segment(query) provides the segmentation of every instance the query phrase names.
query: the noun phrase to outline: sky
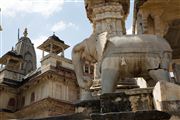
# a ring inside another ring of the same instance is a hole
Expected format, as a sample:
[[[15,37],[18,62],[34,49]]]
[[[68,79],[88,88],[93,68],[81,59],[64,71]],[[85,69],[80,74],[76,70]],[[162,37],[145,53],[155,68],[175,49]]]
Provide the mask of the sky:
[[[1,25],[4,30],[0,32],[0,56],[1,56],[13,48],[18,41],[18,27],[20,30],[20,37],[23,36],[24,27],[28,29],[28,36],[31,40],[35,47],[35,48],[44,42],[49,36],[53,35],[53,32],[62,40],[67,44],[72,46],[65,51],[65,57],[71,59],[71,51],[74,45],[80,42],[86,38],[89,37],[92,32],[91,24],[87,18],[83,0],[0,0],[1,15],[0,17],[1,21]],[[128,34],[132,33],[133,10],[133,4],[135,3],[131,0],[130,8],[131,10],[126,22],[126,29]],[[36,52],[38,65],[40,64],[40,60],[42,56],[42,52],[40,50],[36,49]]]

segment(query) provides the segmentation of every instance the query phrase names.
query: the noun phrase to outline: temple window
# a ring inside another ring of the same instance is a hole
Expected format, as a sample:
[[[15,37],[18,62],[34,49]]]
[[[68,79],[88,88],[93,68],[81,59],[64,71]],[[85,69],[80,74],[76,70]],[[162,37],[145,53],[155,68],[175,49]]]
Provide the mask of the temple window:
[[[35,93],[33,93],[35,92],[31,93],[31,102],[34,102],[35,100]]]
[[[25,104],[25,96],[23,96],[21,102],[21,103],[22,108]]]
[[[56,64],[57,69],[58,68],[62,66],[62,62],[61,61],[57,61]]]
[[[94,74],[94,66],[92,64],[90,67],[90,74]]]
[[[16,107],[15,106],[16,103],[15,98],[10,98],[8,104],[8,106],[12,107]]]
[[[84,67],[84,71],[85,73],[89,73],[89,68],[88,64],[85,64]]]

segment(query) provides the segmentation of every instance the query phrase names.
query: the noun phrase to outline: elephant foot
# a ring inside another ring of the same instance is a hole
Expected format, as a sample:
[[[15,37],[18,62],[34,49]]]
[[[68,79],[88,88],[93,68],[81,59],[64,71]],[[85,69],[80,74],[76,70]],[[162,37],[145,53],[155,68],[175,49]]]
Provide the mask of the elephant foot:
[[[170,79],[169,72],[166,70],[162,69],[158,69],[156,70],[150,70],[149,73],[150,76],[155,82],[162,81],[160,80],[165,81],[170,81]]]
[[[89,91],[91,90],[82,89],[81,87],[80,92],[80,100],[93,100],[95,98],[91,95],[93,94]]]

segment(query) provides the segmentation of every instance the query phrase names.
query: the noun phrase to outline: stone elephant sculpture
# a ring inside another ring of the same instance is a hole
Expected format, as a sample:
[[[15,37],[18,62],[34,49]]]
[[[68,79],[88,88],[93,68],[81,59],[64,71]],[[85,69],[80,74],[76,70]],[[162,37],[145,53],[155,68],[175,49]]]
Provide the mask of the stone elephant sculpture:
[[[82,61],[85,60],[92,62],[98,62],[100,66],[101,79],[102,89],[102,93],[109,93],[115,91],[116,85],[119,79],[123,79],[127,77],[144,77],[147,82],[151,86],[155,85],[156,82],[160,80],[170,81],[168,69],[169,69],[169,64],[171,60],[171,56],[172,50],[170,46],[167,41],[163,38],[158,36],[152,35],[131,35],[117,36],[111,37],[113,36],[107,37],[109,36],[107,32],[105,32],[98,35],[93,34],[87,39],[75,46],[72,52],[72,60],[75,67],[75,70],[79,86],[86,89],[91,86],[91,82],[87,82],[86,78],[83,78],[82,69]]]

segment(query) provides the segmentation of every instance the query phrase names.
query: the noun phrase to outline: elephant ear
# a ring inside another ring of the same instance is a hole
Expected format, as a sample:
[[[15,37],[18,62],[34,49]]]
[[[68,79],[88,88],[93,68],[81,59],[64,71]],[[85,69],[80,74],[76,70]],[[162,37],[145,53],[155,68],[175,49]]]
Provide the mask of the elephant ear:
[[[104,32],[98,35],[97,36],[97,41],[96,48],[98,57],[98,61],[102,61],[101,60],[103,56],[103,53],[106,47],[107,41],[107,34],[109,33],[106,32]]]

